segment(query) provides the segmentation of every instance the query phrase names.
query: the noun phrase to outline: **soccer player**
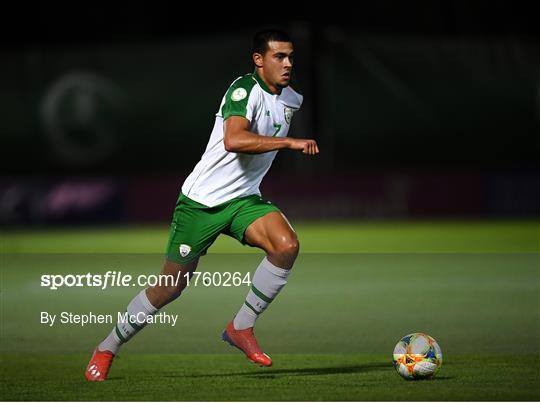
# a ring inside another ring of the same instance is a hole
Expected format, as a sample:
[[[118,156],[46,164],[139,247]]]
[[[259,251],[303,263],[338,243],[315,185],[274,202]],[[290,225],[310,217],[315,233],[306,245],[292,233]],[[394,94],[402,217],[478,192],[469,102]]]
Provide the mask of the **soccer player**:
[[[160,285],[142,290],[127,306],[128,314],[146,318],[154,314],[162,307],[179,297],[187,282],[185,274],[194,272],[199,260],[220,234],[228,234],[244,244],[263,249],[266,254],[253,275],[251,288],[235,317],[226,326],[222,335],[223,340],[243,351],[249,360],[262,366],[271,366],[273,360],[260,349],[252,331],[258,317],[276,297],[285,284],[299,250],[299,243],[295,232],[283,214],[275,205],[261,197],[259,186],[278,151],[282,149],[296,150],[308,155],[320,153],[315,140],[287,138],[293,114],[301,107],[303,97],[289,85],[293,64],[293,43],[286,33],[276,30],[264,30],[254,35],[252,57],[256,71],[240,77],[233,82],[223,97],[207,147],[202,157],[184,183],[174,210],[167,250],[167,255],[161,274],[177,276],[180,272],[182,283],[175,285]],[[145,326],[147,320],[138,319],[133,322],[117,324],[110,334],[98,345],[87,367],[85,375],[89,381],[106,380],[113,359],[121,345],[129,340]]]

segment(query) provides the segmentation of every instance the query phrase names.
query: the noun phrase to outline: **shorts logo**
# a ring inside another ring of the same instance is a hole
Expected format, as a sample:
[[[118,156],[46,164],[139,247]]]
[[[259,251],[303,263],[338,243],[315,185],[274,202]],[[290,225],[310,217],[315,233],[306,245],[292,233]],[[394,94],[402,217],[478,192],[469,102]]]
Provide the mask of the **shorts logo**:
[[[179,248],[180,255],[183,257],[185,257],[190,253],[191,249],[191,247],[190,246],[185,244],[181,244]]]
[[[239,101],[247,97],[247,91],[243,88],[238,88],[234,90],[231,95],[231,99],[234,101]]]

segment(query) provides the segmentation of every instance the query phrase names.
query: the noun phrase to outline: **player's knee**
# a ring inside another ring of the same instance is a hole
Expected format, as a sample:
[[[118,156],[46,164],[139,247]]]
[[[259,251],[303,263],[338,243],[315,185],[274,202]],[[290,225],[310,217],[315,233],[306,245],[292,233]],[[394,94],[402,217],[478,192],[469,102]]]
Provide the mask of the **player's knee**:
[[[282,236],[279,240],[274,247],[274,253],[281,256],[294,259],[298,255],[299,249],[299,242],[296,236]]]

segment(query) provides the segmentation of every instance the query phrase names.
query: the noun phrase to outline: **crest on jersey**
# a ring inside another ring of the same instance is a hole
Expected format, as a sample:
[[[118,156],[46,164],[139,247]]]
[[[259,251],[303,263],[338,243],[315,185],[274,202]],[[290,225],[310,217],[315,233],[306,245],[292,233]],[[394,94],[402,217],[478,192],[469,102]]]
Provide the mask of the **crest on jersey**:
[[[191,247],[190,246],[185,244],[181,244],[179,248],[180,255],[183,257],[185,257],[190,253],[191,249]]]
[[[285,107],[284,110],[284,114],[286,122],[290,125],[293,116],[294,110],[294,109],[289,107]]]
[[[234,90],[231,95],[231,99],[234,101],[239,101],[247,97],[247,91],[243,88],[238,88]]]

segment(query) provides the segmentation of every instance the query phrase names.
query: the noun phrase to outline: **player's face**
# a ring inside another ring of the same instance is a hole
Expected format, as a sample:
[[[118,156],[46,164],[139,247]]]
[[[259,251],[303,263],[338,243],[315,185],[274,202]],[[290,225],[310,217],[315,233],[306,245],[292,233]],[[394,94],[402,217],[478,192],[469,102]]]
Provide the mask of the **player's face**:
[[[263,78],[272,89],[279,90],[289,85],[293,63],[294,51],[292,43],[288,42],[276,42],[272,41],[268,43],[268,49],[263,55],[254,54],[259,56],[258,59],[255,55],[255,61],[257,66],[262,67],[261,72],[264,76]]]

